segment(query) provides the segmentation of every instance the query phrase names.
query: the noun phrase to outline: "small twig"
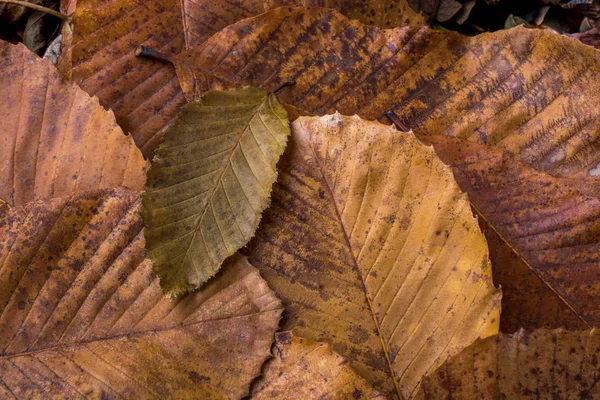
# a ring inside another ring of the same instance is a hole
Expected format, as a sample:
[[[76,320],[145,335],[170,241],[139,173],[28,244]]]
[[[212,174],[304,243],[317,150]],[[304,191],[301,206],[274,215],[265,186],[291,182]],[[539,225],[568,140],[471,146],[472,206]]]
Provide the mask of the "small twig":
[[[283,83],[283,84],[272,92],[276,95],[278,95],[284,89],[288,87],[292,86],[296,84],[296,81],[290,81]]]
[[[393,110],[390,110],[385,113],[385,116],[392,122],[393,122],[397,129],[403,132],[409,132],[410,130],[400,119],[397,115]]]
[[[32,9],[43,12],[50,15],[54,16],[63,20],[68,21],[69,17],[55,10],[42,6],[24,1],[18,0],[0,0],[0,3],[8,3],[15,4]]]
[[[161,61],[170,63],[174,64],[173,59],[169,56],[162,53],[158,52],[151,48],[141,45],[136,48],[134,52],[135,56],[140,57]]]

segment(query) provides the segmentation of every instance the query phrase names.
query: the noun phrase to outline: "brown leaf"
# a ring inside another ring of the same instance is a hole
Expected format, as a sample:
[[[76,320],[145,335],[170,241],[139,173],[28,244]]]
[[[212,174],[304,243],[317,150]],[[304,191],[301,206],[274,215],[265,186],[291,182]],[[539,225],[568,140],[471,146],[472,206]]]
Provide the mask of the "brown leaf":
[[[274,360],[268,362],[263,376],[253,389],[252,398],[257,400],[288,399],[326,399],[330,400],[361,399],[373,399],[384,400],[384,396],[376,391],[348,365],[348,361],[337,353],[328,345],[293,336],[292,332],[281,332],[276,334],[276,341],[273,348]]]
[[[71,72],[73,81],[91,95],[97,96],[103,106],[114,111],[119,124],[124,131],[131,134],[144,156],[150,157],[160,138],[159,134],[177,113],[180,107],[185,103],[172,67],[161,62],[142,60],[135,57],[133,52],[137,45],[147,45],[162,51],[175,54],[184,49],[184,39],[179,2],[171,0],[78,0],[72,22],[73,38],[65,37],[60,63],[62,72]]]
[[[600,275],[597,271],[597,250],[600,240],[589,206],[600,193],[599,169],[600,154],[597,150],[600,128],[599,88],[594,72],[600,64],[599,53],[575,40],[549,31],[518,28],[470,37],[422,28],[401,28],[385,31],[348,20],[338,13],[328,9],[279,8],[254,18],[241,21],[214,35],[206,44],[178,56],[178,73],[188,97],[198,97],[188,77],[196,76],[218,85],[222,80],[273,90],[285,82],[296,81],[295,85],[281,92],[278,98],[305,112],[321,115],[334,112],[382,120],[386,111],[393,109],[405,125],[413,129],[418,138],[428,140],[437,135],[463,138],[507,154],[506,170],[517,177],[521,168],[537,171],[542,182],[555,182],[556,191],[544,190],[544,198],[530,191],[532,202],[556,202],[553,215],[539,211],[527,214],[515,204],[506,209],[519,212],[524,217],[512,220],[522,231],[502,232],[509,227],[495,226],[536,272],[588,323],[597,324],[600,319]],[[494,193],[485,199],[489,207],[495,206]],[[488,219],[491,208],[478,207]],[[586,196],[592,196],[576,207],[574,202]],[[571,190],[579,190],[579,194],[561,198]],[[528,188],[529,178],[519,183]],[[535,222],[537,231],[527,228]],[[572,230],[567,236],[560,238],[568,229]],[[454,147],[448,155],[457,155]]]
[[[284,300],[288,314],[282,327],[310,340],[329,342],[336,351],[350,360],[352,367],[376,389],[392,397],[410,396],[416,389],[422,376],[452,354],[471,344],[475,338],[494,334],[498,330],[501,292],[493,287],[486,243],[471,212],[466,195],[460,192],[449,168],[441,163],[431,148],[420,144],[413,136],[375,122],[335,114],[323,117],[302,117],[294,122],[288,149],[279,163],[279,179],[273,190],[271,208],[264,213],[262,225],[249,245],[248,254],[269,284]]]
[[[150,262],[143,257],[144,245],[141,220],[138,215],[141,204],[137,193],[121,189],[89,192],[75,197],[33,203],[11,210],[5,208],[0,219],[0,288],[0,398],[84,397],[89,398],[238,398],[249,393],[250,381],[259,374],[261,365],[267,357],[282,309],[281,304],[253,267],[241,255],[230,259],[222,274],[200,291],[174,300],[163,295],[157,278],[152,274]]]
[[[180,89],[172,66],[158,61],[141,60],[134,56],[134,49],[139,45],[144,45],[165,53],[176,54],[188,46],[200,44],[212,34],[228,25],[245,17],[258,14],[263,11],[262,0],[182,0],[183,14],[179,2],[172,0],[79,0],[72,21],[72,37],[64,31],[63,55],[59,61],[59,69],[69,76],[87,92],[98,97],[103,106],[114,110],[118,122],[125,132],[130,132],[146,158],[151,158],[165,127],[172,121],[185,101]]]
[[[423,17],[412,9],[406,0],[301,0],[264,0],[265,11],[282,6],[301,6],[307,8],[326,7],[335,9],[348,17],[369,25],[375,25],[381,28],[395,28],[399,26],[421,26],[425,24]]]
[[[454,138],[436,137],[434,142],[444,161],[454,166],[455,177],[480,213],[523,257],[531,266],[537,275],[563,299],[583,321],[590,325],[597,324],[600,319],[600,310],[596,301],[600,296],[598,264],[600,260],[598,237],[600,229],[600,199],[582,193],[577,187],[547,174],[514,162],[513,157],[487,146]],[[560,320],[554,323],[560,326]]]
[[[424,379],[422,390],[416,398],[427,399],[441,399],[468,400],[477,398],[490,399],[519,399],[523,398],[566,399],[592,399],[600,397],[600,386],[596,385],[600,377],[600,369],[598,365],[598,354],[600,350],[600,339],[596,330],[576,332],[560,330],[538,330],[530,332],[522,330],[514,334],[500,334],[478,341],[448,361],[434,373]]]
[[[550,329],[562,327],[573,330],[589,329],[589,325],[581,319],[565,300],[558,295],[553,288],[540,278],[532,268],[507,245],[505,240],[481,218],[478,222],[486,237],[490,253],[490,259],[493,260],[492,269],[494,283],[501,283],[502,295],[502,312],[500,322],[500,331],[506,333],[513,333],[520,329],[535,329],[539,327]]]
[[[265,11],[264,0],[182,0],[183,14],[183,19],[187,49],[200,45],[213,34],[226,27],[244,18],[255,16],[260,14]]]
[[[51,62],[37,57],[22,45],[12,45],[1,41],[0,46],[0,82],[3,98],[0,104],[0,140],[2,144],[4,161],[0,167],[0,198],[13,205],[21,205],[32,200],[57,197],[79,193],[89,190],[120,186],[138,190],[143,188],[147,165],[130,136],[125,136],[116,123],[113,114],[104,110],[98,103],[97,98],[92,98],[76,86],[63,83]]]

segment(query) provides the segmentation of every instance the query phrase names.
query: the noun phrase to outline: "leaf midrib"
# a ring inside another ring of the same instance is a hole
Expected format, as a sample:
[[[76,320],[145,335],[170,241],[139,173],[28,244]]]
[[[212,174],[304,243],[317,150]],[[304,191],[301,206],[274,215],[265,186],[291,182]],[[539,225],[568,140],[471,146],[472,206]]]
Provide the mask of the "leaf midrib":
[[[190,250],[193,246],[197,234],[200,230],[201,225],[208,209],[211,205],[213,199],[217,189],[222,182],[224,174],[231,165],[232,158],[236,151],[240,146],[242,139],[250,129],[249,128],[250,124],[254,119],[259,111],[264,105],[270,94],[267,94],[253,112],[252,112],[239,137],[232,149],[227,161],[212,190],[209,198],[204,209],[195,226],[194,231],[188,245],[184,256],[178,268],[180,270],[185,267],[186,261],[188,259]],[[198,272],[194,266],[194,270],[197,276]]]
[[[388,348],[383,337],[379,323],[377,320],[371,301],[369,299],[365,281],[361,278],[359,279],[363,287],[363,292],[368,305],[370,314],[377,330],[377,335],[381,343],[382,348],[385,355],[388,366],[391,379],[393,381],[397,396],[400,400],[404,398],[398,384],[398,380],[395,375],[393,368],[393,365],[389,356]],[[360,268],[352,249],[351,242],[345,227],[339,210],[335,201],[332,201],[336,216],[340,224],[341,229],[356,273],[360,275]],[[334,200],[335,198],[334,194],[325,176],[324,171],[320,163],[312,144],[312,140],[307,140],[308,144],[323,181],[326,189],[331,199]]]

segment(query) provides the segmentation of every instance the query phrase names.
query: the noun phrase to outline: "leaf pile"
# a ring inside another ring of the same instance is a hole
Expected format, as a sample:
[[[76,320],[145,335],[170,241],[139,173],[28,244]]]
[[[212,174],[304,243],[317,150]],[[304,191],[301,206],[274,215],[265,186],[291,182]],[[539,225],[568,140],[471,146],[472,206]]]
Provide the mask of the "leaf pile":
[[[598,51],[547,30],[517,28],[472,37],[430,29],[406,2],[355,0],[222,0],[166,1],[81,0],[60,5],[73,16],[63,27],[61,53],[56,67],[22,46],[0,42],[0,81],[5,95],[0,101],[0,136],[5,159],[0,175],[0,398],[156,398],[356,399],[593,398],[598,396],[597,326],[600,320],[600,177]],[[419,7],[437,18],[453,18],[470,3],[420,1]]]

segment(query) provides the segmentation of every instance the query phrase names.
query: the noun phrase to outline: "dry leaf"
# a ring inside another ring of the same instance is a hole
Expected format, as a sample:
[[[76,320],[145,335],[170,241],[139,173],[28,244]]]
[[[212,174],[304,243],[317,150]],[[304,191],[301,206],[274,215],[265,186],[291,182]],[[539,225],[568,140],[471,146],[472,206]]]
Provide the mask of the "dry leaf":
[[[213,34],[226,27],[244,18],[261,14],[264,10],[263,0],[182,0],[183,16],[183,20],[187,49],[200,45]]]
[[[486,243],[471,212],[466,195],[460,192],[450,169],[438,160],[432,148],[422,145],[410,134],[402,133],[389,126],[336,114],[323,117],[302,117],[293,123],[291,140],[279,166],[280,175],[273,192],[272,207],[265,212],[261,225],[247,252],[269,284],[283,299],[288,314],[283,327],[311,340],[329,342],[336,351],[350,360],[354,369],[378,390],[393,397],[410,396],[416,389],[422,376],[481,336],[493,335],[498,330],[501,292],[493,287]]]
[[[469,193],[469,197],[479,213],[487,218],[489,222],[530,264],[538,275],[589,325],[597,324],[600,319],[600,310],[595,300],[600,296],[598,264],[600,260],[598,236],[600,229],[600,199],[581,192],[576,186],[547,174],[514,162],[514,158],[504,152],[476,143],[454,138],[435,137],[436,148],[444,161],[454,166],[455,176],[461,187]]]
[[[250,380],[259,374],[262,363],[268,358],[273,334],[278,326],[282,305],[253,267],[241,255],[232,258],[220,276],[195,293],[173,301],[163,295],[157,278],[152,274],[150,261],[143,258],[144,243],[141,218],[137,215],[141,206],[137,193],[121,190],[93,191],[74,197],[33,203],[11,210],[4,209],[0,222],[0,288],[0,398],[84,397],[97,398],[238,398],[249,393]]]
[[[264,375],[253,389],[252,399],[258,400],[287,399],[321,399],[325,400],[368,399],[384,400],[384,396],[376,391],[351,368],[347,365],[348,361],[338,354],[328,345],[293,336],[291,332],[281,332],[276,334],[276,340],[273,350],[274,359],[266,364]]]
[[[506,244],[505,240],[482,219],[479,219],[480,226],[486,237],[490,253],[490,258],[493,262],[492,269],[494,282],[502,282],[502,313],[500,321],[500,331],[506,333],[515,333],[519,328],[530,329],[535,329],[539,327],[550,329],[562,327],[574,330],[589,329],[589,325],[582,319],[556,291],[537,275],[535,271]]]
[[[424,399],[440,399],[469,400],[477,398],[488,399],[527,399],[531,398],[554,399],[592,399],[600,397],[600,386],[596,385],[600,377],[600,369],[598,363],[598,354],[600,350],[600,339],[596,330],[576,332],[560,330],[538,330],[530,332],[522,330],[514,334],[501,334],[478,341],[448,361],[433,374],[424,379],[422,390],[417,397]]]
[[[151,46],[164,52],[177,53],[185,48],[179,1],[170,0],[78,0],[72,23],[72,39],[65,35],[60,62],[60,69],[71,74],[73,81],[89,94],[97,96],[103,106],[114,111],[119,124],[125,132],[131,133],[137,145],[146,157],[151,158],[153,150],[159,142],[161,130],[176,116],[179,109],[185,102],[172,67],[160,62],[141,61],[133,55],[137,45]]]
[[[208,92],[199,102],[187,104],[173,123],[166,131],[149,172],[144,201],[143,219],[146,227],[145,234],[149,256],[165,290],[176,295],[198,287],[216,273],[224,260],[246,244],[254,234],[262,213],[269,203],[271,188],[277,177],[276,163],[284,150],[290,130],[286,112],[274,95],[254,87],[226,92]]]
[[[0,104],[0,140],[2,144],[3,163],[0,167],[0,198],[13,205],[21,205],[32,200],[57,197],[79,193],[89,190],[121,186],[136,190],[143,188],[147,165],[130,136],[125,136],[116,123],[113,114],[104,110],[95,98],[90,97],[76,86],[62,82],[51,62],[39,58],[22,45],[13,45],[0,41],[0,82],[3,98]]]
[[[210,38],[206,44],[181,55],[177,60],[182,86],[191,98],[199,95],[188,90],[194,87],[188,78],[194,75],[218,84],[224,80],[271,90],[290,80],[297,84],[281,92],[279,99],[303,111],[321,115],[337,110],[370,119],[384,119],[384,113],[393,108],[405,125],[413,129],[417,137],[426,141],[439,134],[466,139],[507,153],[506,169],[532,168],[559,186],[566,185],[558,191],[546,191],[543,198],[532,191],[532,201],[557,202],[567,208],[553,207],[554,214],[550,220],[539,213],[512,221],[521,225],[521,232],[511,236],[502,226],[494,226],[532,267],[581,318],[594,325],[600,318],[600,275],[597,271],[600,236],[587,206],[564,202],[558,195],[572,189],[595,198],[586,200],[587,205],[600,195],[598,174],[600,154],[597,150],[600,110],[597,106],[600,96],[595,71],[600,63],[598,52],[573,39],[544,30],[513,29],[471,37],[428,29],[402,28],[384,31],[352,21],[329,9],[279,8],[257,17],[240,21]],[[557,239],[568,227],[576,228],[568,239]],[[538,231],[526,231],[535,220]],[[489,198],[487,203],[493,208],[494,198]],[[549,236],[557,237],[555,242],[546,241]],[[582,249],[586,255],[573,256]],[[456,155],[456,148],[449,151],[449,155]],[[551,232],[562,224],[563,230]]]
[[[187,0],[180,2],[173,0],[78,0],[72,23],[72,37],[64,32],[63,55],[59,61],[59,68],[89,93],[98,97],[102,105],[113,110],[122,129],[131,133],[145,157],[151,158],[154,150],[158,146],[163,130],[175,117],[185,102],[172,66],[161,62],[136,59],[134,49],[139,45],[144,45],[165,53],[176,54],[185,48],[185,44],[193,46],[201,43],[220,29],[247,16],[259,14],[263,9],[262,0]]]
[[[375,25],[381,28],[395,28],[401,26],[421,26],[425,24],[423,17],[412,9],[406,0],[388,0],[384,1],[380,0],[264,0],[265,11],[282,6],[300,6],[308,8],[325,7],[336,9],[349,18],[358,20],[363,23],[371,25]]]
[[[506,244],[505,240],[480,217],[479,222],[482,232],[485,234],[489,249],[492,262],[493,281],[496,283],[501,282],[502,296],[502,312],[500,320],[500,331],[506,333],[513,333],[520,329],[535,329],[540,327],[548,329],[563,327],[572,330],[578,330],[589,329],[589,324],[582,320],[563,298],[558,295],[555,290],[540,278],[533,269]]]

